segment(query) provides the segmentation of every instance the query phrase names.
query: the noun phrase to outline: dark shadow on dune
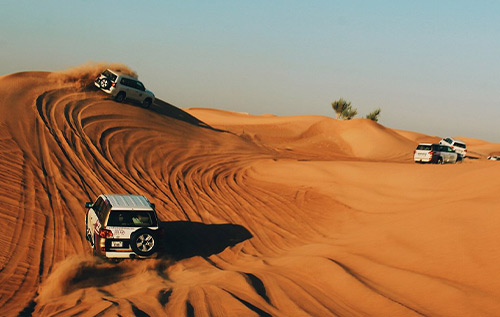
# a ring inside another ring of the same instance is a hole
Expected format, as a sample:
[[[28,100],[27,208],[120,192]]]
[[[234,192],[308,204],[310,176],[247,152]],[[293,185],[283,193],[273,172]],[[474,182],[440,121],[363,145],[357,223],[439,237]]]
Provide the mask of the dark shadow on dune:
[[[35,300],[31,300],[28,304],[23,310],[18,313],[18,317],[26,317],[30,316],[31,317],[35,309],[36,305],[36,304]]]
[[[226,248],[235,245],[248,239],[252,238],[252,234],[243,226],[232,224],[206,224],[194,222],[182,221],[175,221],[173,222],[163,222],[159,225],[162,230],[162,239],[161,237],[162,246],[159,255],[179,260],[195,256],[207,257],[214,254],[221,252]]]
[[[179,108],[160,99],[156,99],[154,103],[150,106],[149,110],[153,111],[159,114],[165,115],[178,120],[197,126],[201,127],[220,132],[228,132],[226,131],[214,128],[193,116]]]

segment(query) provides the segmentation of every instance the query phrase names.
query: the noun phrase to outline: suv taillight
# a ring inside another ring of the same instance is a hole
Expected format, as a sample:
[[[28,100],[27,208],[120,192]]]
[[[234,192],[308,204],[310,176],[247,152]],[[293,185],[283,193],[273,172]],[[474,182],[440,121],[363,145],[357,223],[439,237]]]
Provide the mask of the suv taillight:
[[[103,238],[108,238],[113,236],[113,235],[112,231],[107,229],[102,229],[102,227],[99,231],[99,236]]]
[[[428,152],[429,155],[433,156],[434,152],[432,151]]]
[[[116,87],[116,83],[112,82],[111,86],[114,87]]]

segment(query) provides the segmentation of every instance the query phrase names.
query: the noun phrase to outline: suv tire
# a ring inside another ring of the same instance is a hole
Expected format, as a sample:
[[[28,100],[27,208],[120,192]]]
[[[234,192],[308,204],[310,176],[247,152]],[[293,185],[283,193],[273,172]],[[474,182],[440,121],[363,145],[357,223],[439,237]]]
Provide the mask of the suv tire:
[[[437,161],[437,164],[444,164],[444,162],[442,158],[440,156]]]
[[[116,95],[115,100],[116,101],[121,103],[122,102],[125,100],[126,96],[125,92],[121,91],[123,92],[120,92]]]
[[[156,232],[150,229],[146,228],[141,228],[131,234],[130,244],[131,248],[137,255],[142,256],[149,256],[156,252],[158,245],[158,241]]]
[[[151,106],[152,102],[151,98],[147,98],[143,101],[142,106],[145,108],[149,108]]]

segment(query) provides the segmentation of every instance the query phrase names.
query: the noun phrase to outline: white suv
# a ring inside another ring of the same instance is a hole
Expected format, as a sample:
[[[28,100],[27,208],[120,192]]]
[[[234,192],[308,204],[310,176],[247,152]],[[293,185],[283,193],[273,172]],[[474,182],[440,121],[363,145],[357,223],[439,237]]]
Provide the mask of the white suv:
[[[446,138],[443,138],[439,143],[439,144],[451,146],[450,147],[453,149],[464,158],[466,156],[467,152],[466,146],[465,142],[462,141],[457,139],[449,138],[450,137]]]
[[[461,156],[456,153],[450,146],[437,144],[425,143],[420,143],[414,152],[414,161],[417,163],[435,163],[439,164],[450,163],[455,163],[461,160]]]
[[[159,222],[153,205],[148,201],[146,197],[138,195],[118,195],[101,195],[96,199],[95,203],[87,202],[84,207],[88,209],[86,216],[86,238],[89,242],[94,255],[101,256],[108,258],[138,258],[148,257],[156,253],[159,245]]]
[[[107,69],[95,80],[94,84],[103,91],[113,96],[116,101],[122,102],[126,99],[134,100],[140,102],[143,107],[147,108],[154,102],[155,98],[154,94],[151,91],[147,90],[143,84],[135,78],[125,74],[108,69]]]

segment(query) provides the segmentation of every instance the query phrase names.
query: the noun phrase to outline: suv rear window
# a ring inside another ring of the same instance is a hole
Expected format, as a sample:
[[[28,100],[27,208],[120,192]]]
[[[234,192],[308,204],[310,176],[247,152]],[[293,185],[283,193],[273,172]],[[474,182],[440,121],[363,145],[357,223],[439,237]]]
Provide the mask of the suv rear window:
[[[116,75],[112,73],[107,70],[102,73],[105,77],[110,78],[112,82],[116,82],[117,77]]]
[[[424,145],[420,144],[419,146],[418,144],[417,150],[431,150],[431,145]]]
[[[462,148],[466,148],[466,145],[461,143],[454,143],[454,146]]]
[[[153,211],[132,211],[128,210],[124,211],[116,210],[112,210],[110,214],[108,219],[107,226],[135,227],[146,227],[157,226],[157,221]]]

